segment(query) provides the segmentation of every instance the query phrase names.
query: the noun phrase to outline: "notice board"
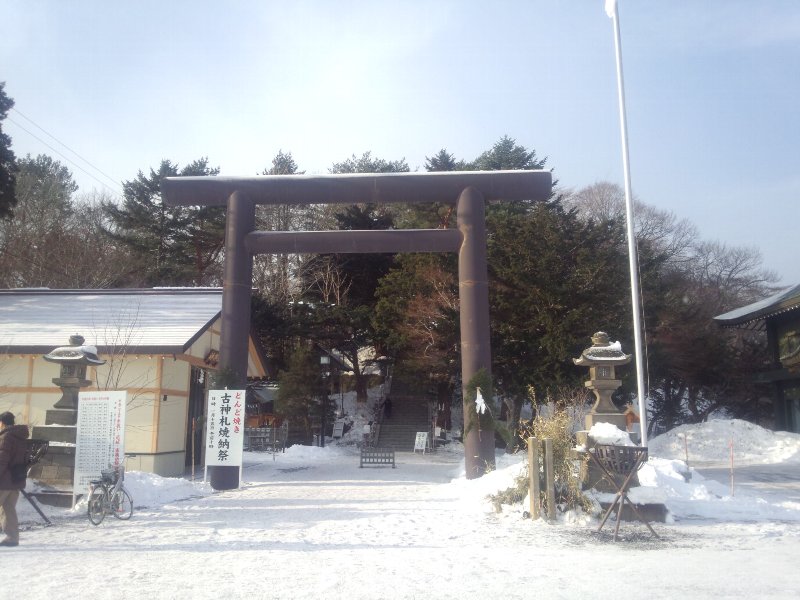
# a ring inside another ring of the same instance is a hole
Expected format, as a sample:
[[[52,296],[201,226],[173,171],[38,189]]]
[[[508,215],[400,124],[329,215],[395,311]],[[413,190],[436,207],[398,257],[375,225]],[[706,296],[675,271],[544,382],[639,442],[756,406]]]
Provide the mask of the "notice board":
[[[427,432],[417,432],[415,440],[414,452],[421,450],[424,454],[426,450],[427,446],[427,442],[428,434]]]
[[[101,471],[124,463],[124,440],[127,391],[88,391],[79,393],[77,423],[75,464],[73,484],[73,495],[86,493],[91,480],[100,478]]]

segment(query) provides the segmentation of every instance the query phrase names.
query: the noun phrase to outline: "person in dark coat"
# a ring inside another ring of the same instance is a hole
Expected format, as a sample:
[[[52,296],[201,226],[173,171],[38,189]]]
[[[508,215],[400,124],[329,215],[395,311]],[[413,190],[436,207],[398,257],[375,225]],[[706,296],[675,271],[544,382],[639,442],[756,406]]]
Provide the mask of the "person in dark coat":
[[[390,397],[387,397],[384,402],[384,416],[386,419],[390,419],[392,414],[392,402]]]
[[[5,536],[0,542],[0,546],[17,546],[19,542],[19,531],[16,506],[20,490],[24,489],[26,482],[24,478],[20,481],[13,481],[11,470],[13,465],[26,464],[27,440],[29,436],[28,426],[22,425],[15,425],[15,418],[13,413],[5,412],[0,415],[0,522]]]

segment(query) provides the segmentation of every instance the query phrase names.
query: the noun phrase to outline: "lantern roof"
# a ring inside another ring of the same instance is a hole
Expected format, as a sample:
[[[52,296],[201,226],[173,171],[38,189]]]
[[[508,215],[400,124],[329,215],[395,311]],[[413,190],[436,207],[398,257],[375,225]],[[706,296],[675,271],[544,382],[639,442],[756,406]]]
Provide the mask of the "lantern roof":
[[[46,361],[62,364],[68,364],[103,365],[106,361],[98,358],[96,346],[84,345],[85,339],[81,336],[77,334],[69,337],[70,345],[56,348],[43,357]]]
[[[601,331],[594,334],[592,338],[593,345],[582,352],[580,358],[573,359],[574,365],[590,367],[597,366],[614,366],[627,364],[633,356],[623,353],[620,342],[611,342],[607,333]]]

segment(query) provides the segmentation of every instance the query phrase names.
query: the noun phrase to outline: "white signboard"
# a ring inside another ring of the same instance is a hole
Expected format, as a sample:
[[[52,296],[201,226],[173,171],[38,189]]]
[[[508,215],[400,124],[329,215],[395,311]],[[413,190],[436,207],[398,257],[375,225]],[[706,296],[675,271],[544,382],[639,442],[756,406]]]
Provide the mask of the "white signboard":
[[[424,455],[426,450],[428,433],[426,432],[417,432],[415,440],[414,453],[418,450],[422,450]]]
[[[100,478],[101,471],[124,463],[124,440],[127,391],[90,391],[79,393],[77,424],[75,465],[73,485],[73,494],[81,494],[85,493],[91,480]]]
[[[206,448],[206,466],[235,466],[240,467],[242,463],[244,440],[245,410],[245,390],[210,390],[208,397]]]

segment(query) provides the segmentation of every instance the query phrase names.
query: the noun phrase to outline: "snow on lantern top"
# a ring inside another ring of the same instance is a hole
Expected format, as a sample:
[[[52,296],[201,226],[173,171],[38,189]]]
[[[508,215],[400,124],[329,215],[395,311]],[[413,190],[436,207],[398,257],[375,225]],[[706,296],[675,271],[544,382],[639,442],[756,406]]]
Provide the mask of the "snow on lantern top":
[[[626,364],[630,362],[632,356],[624,353],[619,342],[610,342],[608,334],[601,331],[594,334],[591,338],[593,345],[582,352],[580,357],[572,360],[575,365],[589,367],[596,367],[607,366],[611,367]]]
[[[92,346],[83,345],[85,340],[82,336],[76,334],[70,337],[69,341],[71,345],[67,346],[58,347],[43,357],[46,361],[61,364],[103,365],[107,361],[100,359],[97,355],[97,351],[96,347]]]

